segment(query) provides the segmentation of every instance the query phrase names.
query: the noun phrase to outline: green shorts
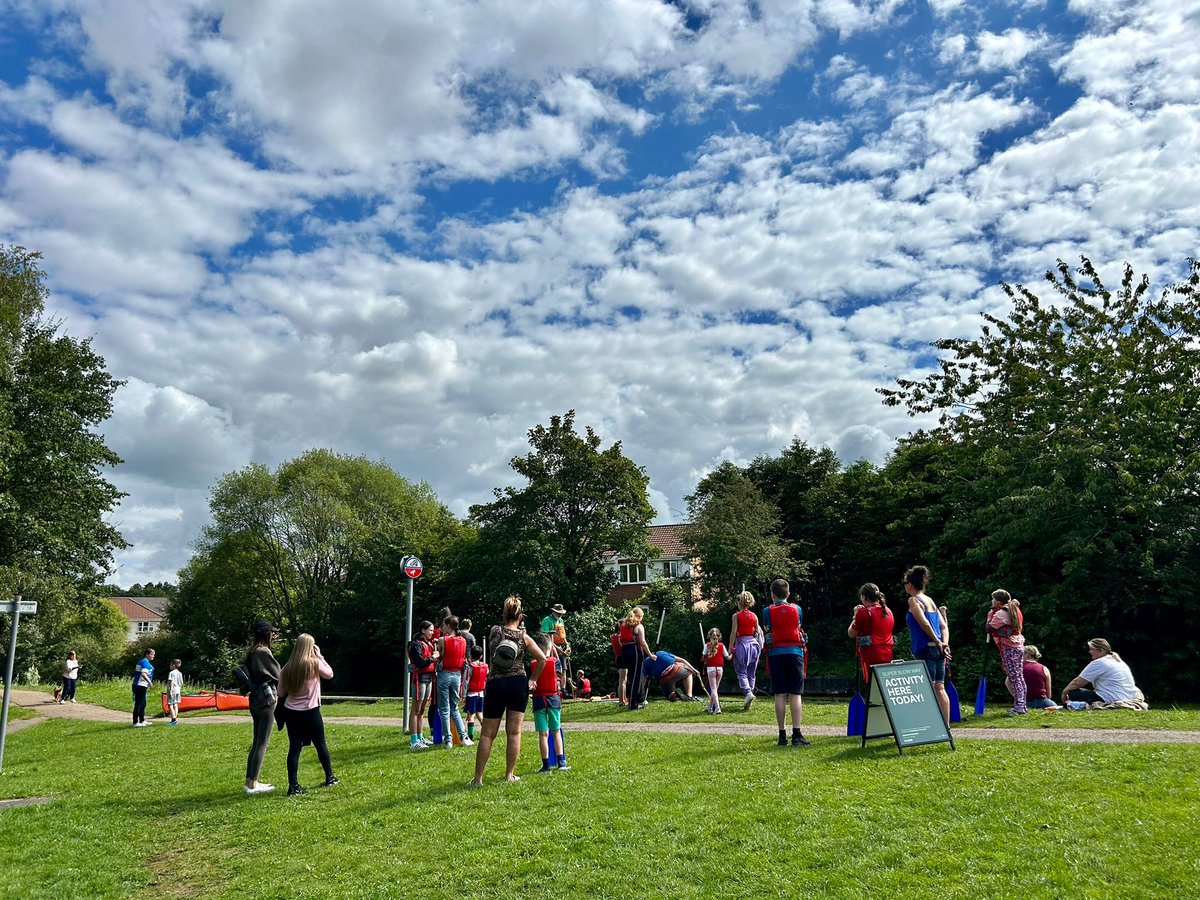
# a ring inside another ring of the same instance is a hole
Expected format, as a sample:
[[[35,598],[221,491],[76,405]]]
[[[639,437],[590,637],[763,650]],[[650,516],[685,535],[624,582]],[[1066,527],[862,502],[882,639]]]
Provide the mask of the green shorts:
[[[561,726],[561,703],[558,697],[545,698],[535,697],[533,704],[533,713],[536,732],[558,731]]]

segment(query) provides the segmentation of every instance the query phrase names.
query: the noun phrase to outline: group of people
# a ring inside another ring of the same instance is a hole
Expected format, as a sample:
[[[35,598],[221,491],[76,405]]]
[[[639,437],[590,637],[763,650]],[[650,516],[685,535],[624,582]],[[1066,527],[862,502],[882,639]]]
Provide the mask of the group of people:
[[[438,626],[423,620],[407,650],[415,699],[408,724],[412,750],[433,746],[423,735],[423,722],[435,690],[443,746],[476,746],[473,786],[480,787],[502,722],[506,729],[505,779],[516,782],[523,722],[531,700],[543,771],[569,770],[562,741],[561,714],[564,690],[590,697],[590,682],[580,670],[571,678],[562,606],[555,605],[535,635],[526,631],[521,598],[512,595],[505,601],[501,622],[490,629],[485,647],[476,642],[469,623],[443,609]],[[810,746],[801,729],[808,648],[801,607],[791,601],[789,582],[778,578],[770,584],[771,603],[757,616],[753,594],[741,592],[725,646],[720,628],[711,628],[702,644],[704,671],[665,649],[652,652],[646,639],[643,608],[635,606],[619,623],[611,641],[618,672],[618,704],[634,712],[645,707],[648,684],[655,680],[667,700],[693,699],[694,678],[707,685],[709,714],[721,714],[719,691],[725,663],[732,660],[745,710],[754,703],[758,664],[764,657],[775,705],[779,745]],[[288,729],[288,795],[306,793],[297,776],[302,747],[313,745],[329,786],[338,784],[326,742],[321,707],[321,682],[334,674],[311,635],[301,633],[282,667],[270,649],[278,629],[264,619],[256,624],[253,646],[244,663],[251,688],[249,706],[253,727],[244,788],[247,795],[273,792],[274,786],[259,779],[273,727]],[[996,643],[1014,702],[1010,715],[1024,715],[1030,709],[1055,709],[1051,675],[1037,647],[1025,643],[1024,618],[1019,601],[1004,590],[996,590],[985,622],[989,637]],[[927,596],[929,569],[916,565],[903,574],[908,601],[906,618],[913,656],[925,663],[940,711],[949,725],[951,708],[945,686],[951,654],[947,611]],[[1062,704],[1146,707],[1128,666],[1102,637],[1087,642],[1091,663],[1061,691]],[[872,667],[893,660],[895,619],[879,586],[863,584],[847,633],[854,641],[865,681]],[[136,663],[133,684],[135,726],[145,726],[146,691],[154,681],[153,649]],[[183,683],[179,660],[172,660],[167,696],[174,724]],[[72,651],[65,666],[61,702],[71,702],[80,664]],[[465,721],[458,709],[465,699]]]
[[[1024,617],[1019,601],[1004,589],[993,591],[985,625],[989,638],[997,647],[1013,704],[1007,715],[1022,716],[1030,709],[1060,709],[1053,699],[1051,672],[1042,662],[1039,648],[1025,642]],[[925,593],[930,574],[925,566],[915,566],[904,572],[904,588],[908,597],[907,621],[913,656],[924,661],[943,717],[950,724],[949,698],[945,688],[948,662],[952,659],[947,609],[936,605]],[[1087,642],[1092,661],[1062,692],[1062,704],[1109,706],[1124,705],[1145,709],[1145,701],[1128,667],[1102,637]],[[868,680],[870,667],[892,661],[895,622],[882,591],[873,583],[864,584],[847,634],[855,640],[864,680]]]

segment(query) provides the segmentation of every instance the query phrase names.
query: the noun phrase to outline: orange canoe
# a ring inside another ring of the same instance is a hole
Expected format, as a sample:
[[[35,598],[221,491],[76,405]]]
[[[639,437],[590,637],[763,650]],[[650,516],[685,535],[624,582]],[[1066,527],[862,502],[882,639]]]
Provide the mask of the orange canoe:
[[[201,692],[194,694],[185,694],[181,696],[179,707],[180,712],[191,711],[201,709],[217,709],[217,696],[212,692]],[[169,713],[167,694],[161,694],[163,713]]]
[[[217,690],[215,704],[217,709],[222,711],[245,710],[249,710],[249,697],[236,693],[225,692]]]

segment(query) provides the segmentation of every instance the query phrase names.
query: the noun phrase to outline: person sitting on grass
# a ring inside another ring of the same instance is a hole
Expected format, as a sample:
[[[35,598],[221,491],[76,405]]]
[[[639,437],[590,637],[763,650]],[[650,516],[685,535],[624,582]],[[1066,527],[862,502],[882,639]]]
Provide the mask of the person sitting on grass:
[[[558,770],[569,771],[563,752],[563,743],[561,729],[561,697],[557,670],[561,660],[551,634],[543,632],[535,636],[534,640],[547,658],[533,685],[533,697],[532,704],[535,726],[538,737],[542,764],[537,774],[549,773],[553,768],[550,764],[550,752],[552,740]]]
[[[1067,684],[1063,691],[1062,698],[1063,704],[1072,701],[1103,706],[1148,709],[1143,693],[1136,685],[1129,666],[1114,652],[1106,639],[1095,638],[1088,641],[1087,648],[1092,660],[1076,678]]]
[[[1050,670],[1040,662],[1041,654],[1037,646],[1026,644],[1023,650],[1022,678],[1025,683],[1028,709],[1058,710],[1062,708],[1051,699],[1052,683]]]
[[[577,695],[579,699],[590,700],[592,696],[592,691],[590,679],[585,677],[585,671],[581,669],[576,672]]]
[[[644,660],[642,674],[647,680],[652,679],[657,680],[665,698],[672,702],[681,699],[690,701],[696,699],[692,694],[693,677],[702,678],[701,673],[685,659],[663,650]],[[683,695],[679,693],[679,687],[683,687]]]

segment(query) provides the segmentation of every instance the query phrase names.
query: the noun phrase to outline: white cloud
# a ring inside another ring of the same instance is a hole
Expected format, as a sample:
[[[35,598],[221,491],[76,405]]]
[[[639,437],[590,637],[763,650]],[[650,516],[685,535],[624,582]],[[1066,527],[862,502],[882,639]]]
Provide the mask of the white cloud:
[[[1004,69],[1014,69],[1029,56],[1037,53],[1048,44],[1045,36],[1033,34],[1019,28],[1011,28],[999,34],[988,31],[981,32],[975,39],[978,50],[978,67],[985,71]]]

